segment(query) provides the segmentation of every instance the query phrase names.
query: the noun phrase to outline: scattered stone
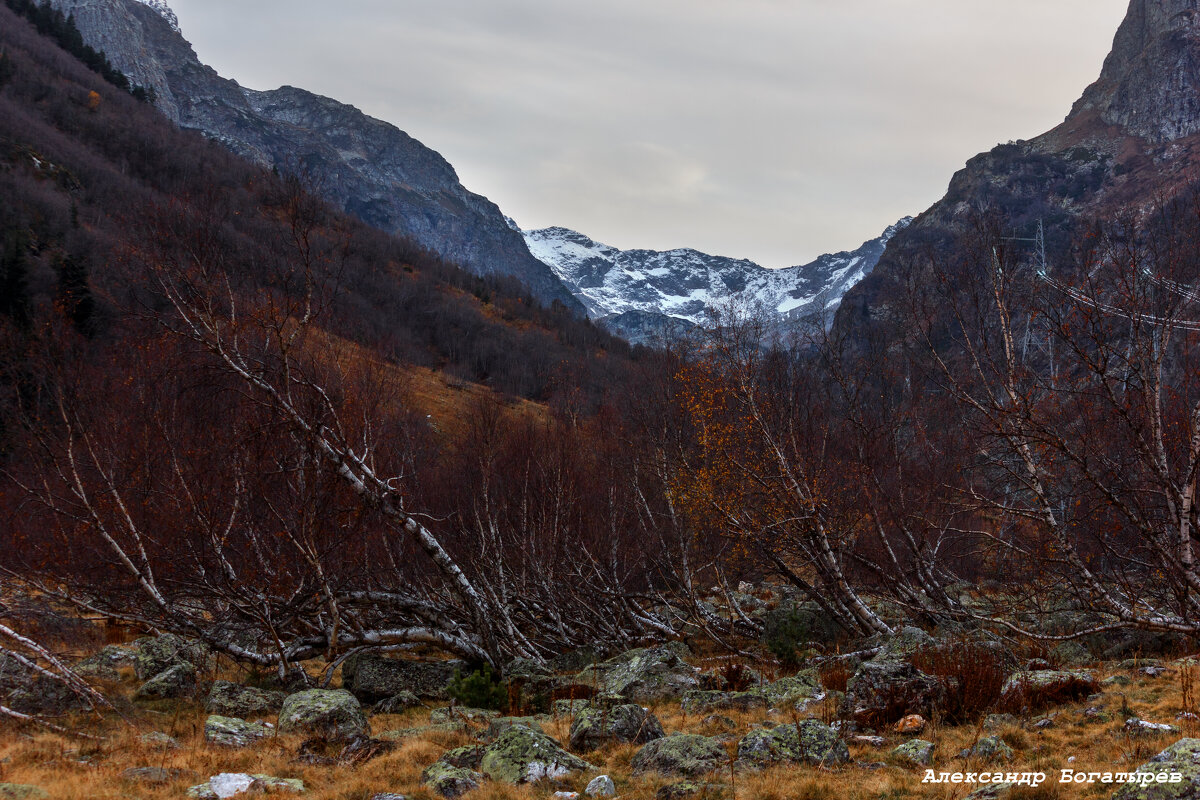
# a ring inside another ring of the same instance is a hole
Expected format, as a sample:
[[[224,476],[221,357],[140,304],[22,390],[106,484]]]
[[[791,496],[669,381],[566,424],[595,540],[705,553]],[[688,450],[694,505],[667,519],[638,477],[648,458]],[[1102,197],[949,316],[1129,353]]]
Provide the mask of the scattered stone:
[[[562,749],[556,741],[542,733],[520,725],[514,725],[486,748],[481,763],[481,772],[490,779],[513,784],[530,783],[545,779],[556,780],[570,773],[592,769],[590,764]]]
[[[464,668],[465,664],[460,661],[421,661],[394,659],[377,654],[365,654],[348,658],[342,667],[342,685],[364,703],[374,704],[408,691],[423,699],[444,700],[449,698],[445,688],[456,672]]]
[[[466,729],[462,723],[447,723],[443,724],[418,726],[409,728],[385,731],[379,734],[378,738],[386,740],[399,740],[408,738],[423,737],[433,733],[463,733]]]
[[[594,664],[579,673],[575,681],[580,684],[599,687],[600,693],[616,695],[635,702],[652,702],[680,697],[684,692],[700,687],[697,670],[684,662],[677,650],[668,645],[653,648],[632,650],[598,664]]]
[[[1128,783],[1113,795],[1113,800],[1197,800],[1200,796],[1200,739],[1182,739],[1141,766],[1136,773],[1162,774],[1182,773],[1182,783],[1174,784],[1157,782],[1144,786]]]
[[[179,749],[180,745],[178,741],[172,737],[161,732],[155,731],[144,734],[140,738],[140,742],[150,749],[162,751],[166,751]]]
[[[139,680],[145,681],[173,667],[181,665],[190,665],[196,671],[206,668],[211,654],[209,648],[202,643],[190,640],[171,634],[165,634],[157,637],[140,640],[141,644],[134,657],[135,672]]]
[[[377,714],[398,714],[413,708],[425,706],[414,692],[405,690],[392,697],[377,703],[373,708],[373,712]]]
[[[768,702],[773,706],[780,706],[806,699],[821,699],[816,696],[822,693],[822,688],[815,670],[806,670],[793,676],[782,678],[766,685],[759,690],[766,695]]]
[[[656,716],[641,706],[629,704],[609,709],[587,708],[577,715],[570,729],[569,744],[573,751],[592,751],[613,742],[629,742],[643,744],[666,736],[663,728]]]
[[[422,772],[421,783],[429,786],[431,790],[445,798],[455,798],[472,791],[478,789],[483,780],[483,776],[477,772],[463,768],[454,767],[439,760]]]
[[[861,735],[857,735],[852,737],[852,741],[856,744],[876,748],[881,748],[885,746],[887,741],[883,736]]]
[[[1049,729],[1055,727],[1058,713],[1053,713],[1036,718],[1032,723],[1033,729],[1042,730]]]
[[[578,800],[580,793],[574,792],[557,791],[551,796],[560,800]]]
[[[1101,685],[1108,687],[1126,687],[1130,685],[1131,681],[1127,676],[1121,675],[1115,675],[1101,681]]]
[[[965,749],[959,753],[958,758],[969,758],[987,764],[998,762],[1011,762],[1015,756],[1014,751],[997,736],[983,737],[969,749]]]
[[[191,787],[187,792],[187,796],[199,800],[220,800],[247,793],[273,793],[280,792],[303,793],[305,789],[303,782],[298,779],[283,779],[261,774],[229,773],[222,773],[212,777],[207,783]]]
[[[370,725],[357,699],[346,690],[328,690],[312,689],[288,696],[284,702],[279,714],[279,733],[305,733],[320,736],[330,741],[347,741],[357,736],[370,736]]]
[[[378,793],[373,795],[370,800],[408,800],[407,796],[393,793]]]
[[[237,748],[244,748],[249,747],[261,740],[269,738],[273,735],[273,731],[265,724],[248,722],[240,719],[211,715],[206,720],[204,731],[205,741],[210,744],[224,747]]]
[[[589,797],[612,797],[616,795],[616,787],[614,781],[607,775],[600,775],[590,781],[587,785],[585,791],[585,795]]]
[[[1016,785],[1012,783],[1005,782],[992,784],[979,788],[968,795],[963,800],[1001,800],[1009,796]]]
[[[748,733],[738,744],[737,758],[740,764],[756,768],[761,768],[779,763],[801,763],[826,766],[848,763],[850,758],[847,746],[834,729],[816,720],[803,720],[793,724],[782,724],[770,730],[758,730]]]
[[[1171,670],[1158,666],[1148,666],[1141,670],[1142,674],[1152,678],[1156,678],[1171,673]]]
[[[372,738],[365,736],[358,736],[348,742],[338,755],[337,762],[344,766],[356,766],[367,762],[373,759],[391,752],[395,750],[397,746],[395,742]]]
[[[8,783],[0,783],[0,798],[6,798],[6,800],[31,800],[35,798],[49,798],[49,794],[39,786]]]
[[[1179,728],[1168,724],[1150,722],[1137,718],[1131,718],[1126,720],[1124,728],[1128,733],[1135,735],[1159,735],[1179,732]]]
[[[287,696],[285,692],[274,690],[264,690],[228,681],[219,680],[214,682],[205,704],[206,710],[210,713],[228,717],[243,718],[272,715],[278,712]]]
[[[444,753],[439,761],[450,765],[450,766],[478,771],[480,767],[485,750],[482,746],[469,745],[452,749]]]
[[[186,697],[194,694],[197,689],[197,676],[196,669],[192,664],[184,663],[173,666],[154,676],[141,685],[134,695],[135,699],[165,699]]]
[[[1051,661],[1065,667],[1079,667],[1086,666],[1096,660],[1083,644],[1074,640],[1059,643],[1051,652]]]
[[[704,713],[719,710],[731,710],[745,711],[768,708],[771,704],[765,692],[761,690],[734,692],[692,690],[685,693],[681,706],[683,711],[690,713]]]
[[[716,739],[690,734],[674,734],[652,741],[644,746],[634,755],[631,764],[635,775],[651,772],[667,775],[678,775],[688,777],[696,777],[720,768],[726,763],[728,758],[723,746]]]
[[[1086,709],[1083,714],[1086,719],[1096,722],[1106,723],[1112,721],[1111,715],[1102,708],[1093,706]]]
[[[932,764],[935,744],[926,740],[912,739],[894,748],[891,752],[893,759],[905,766],[928,766]]]
[[[926,719],[918,714],[913,714],[905,717],[898,722],[895,727],[895,731],[899,734],[904,735],[917,735],[924,731],[927,724]]]

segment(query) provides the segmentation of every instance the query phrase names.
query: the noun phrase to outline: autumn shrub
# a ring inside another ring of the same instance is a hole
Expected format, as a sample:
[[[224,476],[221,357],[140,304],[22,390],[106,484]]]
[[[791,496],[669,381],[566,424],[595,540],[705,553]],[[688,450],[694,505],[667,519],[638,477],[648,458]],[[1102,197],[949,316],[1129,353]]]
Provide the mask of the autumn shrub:
[[[850,665],[840,660],[834,660],[819,667],[818,672],[822,686],[828,691],[845,692],[849,681],[853,674]]]
[[[723,686],[726,691],[742,692],[748,689],[755,683],[754,674],[744,665],[738,662],[731,661],[719,669],[719,677]]]
[[[986,644],[963,639],[917,651],[910,660],[913,666],[922,672],[938,679],[943,691],[943,699],[939,711],[947,721],[955,723],[969,722],[991,712],[998,706],[1009,671],[1006,666],[1002,653]]]
[[[1092,678],[1079,674],[1063,679],[1044,684],[1035,683],[1027,679],[1017,683],[1002,697],[999,706],[1000,710],[1012,712],[1037,711],[1043,709],[1077,702],[1100,690],[1099,684]]]

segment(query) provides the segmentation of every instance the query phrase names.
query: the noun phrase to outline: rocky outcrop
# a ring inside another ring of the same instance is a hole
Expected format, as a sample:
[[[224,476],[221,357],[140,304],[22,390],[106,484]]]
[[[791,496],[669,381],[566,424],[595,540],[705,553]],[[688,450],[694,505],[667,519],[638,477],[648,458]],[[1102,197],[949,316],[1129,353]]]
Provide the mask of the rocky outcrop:
[[[185,663],[173,666],[159,673],[142,684],[135,694],[135,699],[157,699],[180,698],[195,694],[197,687],[197,676],[196,669],[192,664]]]
[[[680,697],[686,691],[698,688],[700,683],[696,669],[687,664],[669,645],[654,648],[633,650],[587,668],[577,676],[576,681],[580,685],[600,687],[600,695],[610,695],[638,702],[652,702]]]
[[[376,655],[366,655],[356,658],[348,659],[342,667],[342,685],[364,703],[373,704],[409,692],[420,698],[443,700],[449,698],[445,688],[456,672],[463,667],[462,662],[454,661],[447,662],[402,660]]]
[[[519,231],[512,229],[496,205],[462,186],[453,167],[440,155],[392,125],[370,117],[351,106],[291,86],[262,92],[246,89],[203,65],[189,44],[162,14],[134,0],[54,0],[54,5],[75,16],[86,42],[104,51],[115,65],[137,83],[154,89],[160,109],[182,127],[194,129],[260,165],[287,173],[303,173],[331,205],[385,231],[407,237],[420,246],[479,275],[513,275],[526,284],[535,296],[547,303],[557,300],[581,315],[583,307],[546,265],[532,256]]]
[[[907,662],[865,662],[849,680],[842,706],[843,713],[861,724],[873,726],[893,723],[909,715],[918,714],[929,716],[943,698],[943,689],[938,680],[919,671]]]
[[[935,743],[925,740],[913,739],[899,745],[891,751],[891,758],[903,766],[917,767],[928,766],[932,764],[935,747]]]
[[[249,747],[261,740],[271,737],[274,733],[268,726],[239,719],[213,715],[207,718],[204,729],[205,742],[212,745],[237,749]]]
[[[134,664],[137,677],[141,680],[146,681],[168,669],[180,665],[189,665],[198,670],[206,668],[211,654],[209,648],[202,643],[190,640],[171,634],[165,634],[157,637],[140,640],[140,645],[134,658]]]

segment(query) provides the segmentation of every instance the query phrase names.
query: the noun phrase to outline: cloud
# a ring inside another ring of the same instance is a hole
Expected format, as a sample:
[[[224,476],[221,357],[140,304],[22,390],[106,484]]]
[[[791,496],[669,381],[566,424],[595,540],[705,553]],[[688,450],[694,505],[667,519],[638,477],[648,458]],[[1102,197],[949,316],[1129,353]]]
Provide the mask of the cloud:
[[[1002,141],[1033,136],[1056,124],[1099,70],[1128,0],[619,0],[343,0],[339,3],[213,0],[172,0],[185,32],[202,58],[224,74],[259,89],[289,83],[335,97],[394,123],[449,158],[468,187],[489,197],[526,226],[566,225],[620,247],[691,247],[779,266],[801,263],[823,252],[853,247],[904,214],[919,212],[941,196],[952,173],[971,156]]]

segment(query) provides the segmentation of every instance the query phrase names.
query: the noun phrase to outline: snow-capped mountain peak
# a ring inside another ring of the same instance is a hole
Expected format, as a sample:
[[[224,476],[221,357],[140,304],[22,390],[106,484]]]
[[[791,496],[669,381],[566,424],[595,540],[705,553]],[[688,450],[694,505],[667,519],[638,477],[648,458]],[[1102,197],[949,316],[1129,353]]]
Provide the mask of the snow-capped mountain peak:
[[[547,264],[585,305],[591,318],[619,322],[632,316],[643,325],[648,315],[660,315],[698,325],[705,324],[713,310],[723,301],[735,296],[774,312],[783,321],[832,314],[847,291],[873,269],[893,235],[912,221],[906,217],[854,251],[822,256],[810,264],[778,270],[767,269],[751,261],[710,255],[686,248],[667,251],[624,250],[595,241],[583,234],[560,226],[523,232],[532,255]]]

